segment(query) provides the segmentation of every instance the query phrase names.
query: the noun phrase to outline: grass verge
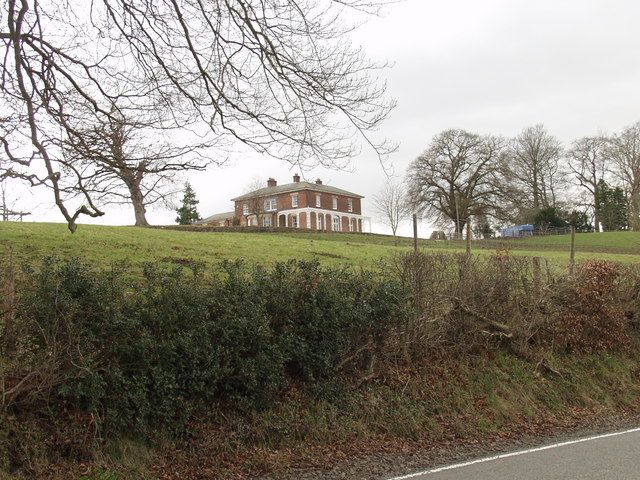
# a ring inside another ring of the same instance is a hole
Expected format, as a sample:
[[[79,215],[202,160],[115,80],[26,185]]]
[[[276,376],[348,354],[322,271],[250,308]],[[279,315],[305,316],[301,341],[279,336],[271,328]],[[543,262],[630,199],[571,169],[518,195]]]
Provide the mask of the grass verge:
[[[640,384],[638,380],[638,359],[611,355],[596,355],[581,357],[547,356],[545,360],[557,373],[542,370],[536,365],[504,353],[499,353],[491,358],[433,358],[414,368],[397,371],[368,385],[340,393],[329,399],[319,399],[311,393],[291,388],[279,403],[267,410],[244,415],[232,409],[216,411],[191,425],[189,437],[177,443],[165,444],[151,452],[145,447],[136,446],[128,457],[116,456],[106,457],[92,466],[67,466],[58,473],[72,475],[84,472],[86,480],[132,478],[219,479],[294,476],[296,471],[331,468],[356,456],[416,452],[459,443],[473,443],[522,435],[543,435],[550,426],[561,428],[587,416],[605,416],[640,407]]]

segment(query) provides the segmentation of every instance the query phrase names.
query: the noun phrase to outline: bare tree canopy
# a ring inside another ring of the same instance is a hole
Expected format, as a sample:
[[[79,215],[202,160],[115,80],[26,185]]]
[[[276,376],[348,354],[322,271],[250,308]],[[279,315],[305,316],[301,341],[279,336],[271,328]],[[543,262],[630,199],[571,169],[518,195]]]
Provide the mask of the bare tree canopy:
[[[218,142],[217,158],[227,155],[223,145],[242,144],[260,152],[297,164],[309,163],[341,167],[358,152],[362,141],[382,157],[394,147],[372,135],[395,104],[386,97],[385,86],[373,78],[372,72],[381,66],[368,61],[361,50],[352,46],[347,37],[353,27],[343,21],[345,11],[375,13],[385,0],[119,0],[6,0],[0,10],[0,38],[4,44],[0,88],[0,142],[11,163],[0,174],[52,188],[56,203],[73,232],[79,215],[99,216],[103,213],[87,185],[87,169],[80,176],[64,156],[61,142],[72,137],[74,146],[84,138],[81,127],[88,118],[96,117],[106,125],[122,110],[144,112],[158,129],[166,130],[171,138],[181,137],[183,145]]]
[[[564,180],[565,176],[561,168],[562,150],[561,144],[557,138],[549,134],[543,125],[539,124],[524,129],[521,133],[510,141],[503,174],[511,192],[511,200],[519,210],[531,209],[536,210],[556,206],[559,184]]]
[[[399,224],[409,216],[411,211],[407,200],[407,196],[403,185],[390,179],[381,190],[373,198],[373,206],[379,219],[387,226],[391,229],[395,239]]]
[[[491,136],[482,136],[462,130],[445,130],[434,137],[428,149],[409,165],[407,177],[409,188],[409,198],[416,209],[423,211],[436,221],[453,222],[456,234],[460,235],[472,215],[489,215],[496,211],[500,193],[499,170],[499,162],[504,150],[502,138]]]
[[[598,185],[601,180],[604,180],[607,170],[607,139],[603,136],[597,136],[593,137],[583,137],[573,142],[571,147],[567,154],[569,168],[574,175],[580,187],[585,190],[589,198],[588,203],[589,210],[593,211],[595,230],[599,231],[600,220],[598,210],[596,207],[598,195]]]
[[[105,118],[106,123],[88,127],[80,127],[73,132],[78,134],[63,141],[63,148],[66,164],[74,168],[74,172],[81,181],[85,191],[90,193],[93,199],[100,204],[113,203],[124,203],[133,205],[136,226],[147,226],[146,212],[148,207],[158,204],[170,206],[174,194],[179,191],[177,173],[187,170],[205,170],[209,160],[198,155],[203,145],[179,146],[165,138],[164,132],[158,131],[151,125],[146,124],[143,119],[131,117],[124,118],[120,112],[112,112],[111,116]],[[97,118],[97,122],[103,119]]]
[[[627,195],[629,203],[629,222],[633,230],[640,230],[640,121],[633,125],[624,129],[621,133],[613,135],[609,140],[607,153],[612,163],[612,171],[621,183]]]

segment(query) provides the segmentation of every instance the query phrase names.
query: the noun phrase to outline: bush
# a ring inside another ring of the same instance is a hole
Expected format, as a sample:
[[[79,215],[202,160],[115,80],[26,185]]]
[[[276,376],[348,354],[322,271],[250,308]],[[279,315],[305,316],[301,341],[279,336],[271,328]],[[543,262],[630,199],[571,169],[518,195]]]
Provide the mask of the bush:
[[[57,412],[86,412],[95,420],[97,435],[113,435],[125,432],[149,437],[154,431],[180,432],[193,413],[217,403],[233,404],[242,409],[259,409],[274,402],[292,380],[307,385],[337,380],[365,354],[360,347],[370,341],[380,346],[389,323],[402,314],[399,285],[374,275],[343,269],[322,269],[317,262],[291,262],[266,269],[260,267],[246,268],[241,262],[223,264],[223,276],[206,279],[199,266],[193,264],[190,272],[181,267],[168,271],[153,265],[147,266],[142,281],[130,285],[122,268],[97,273],[77,259],[62,262],[48,257],[38,269],[26,269],[15,314],[24,336],[32,340],[28,355],[9,375],[16,382],[31,378],[38,381],[24,383],[20,393],[9,397],[6,407],[17,412],[27,406],[36,411],[51,404]],[[346,363],[349,352],[361,352]]]
[[[580,266],[576,274],[559,293],[558,302],[564,306],[559,318],[553,325],[553,341],[556,349],[568,353],[586,354],[604,352],[618,352],[626,350],[630,347],[628,321],[623,307],[624,299],[620,297],[620,289],[618,283],[622,275],[621,268],[614,264],[603,261],[590,261]]]
[[[0,333],[2,398],[0,418],[7,419],[0,440],[0,464],[15,470],[33,462],[31,457],[51,454],[78,459],[86,459],[94,444],[117,436],[148,438],[182,433],[191,419],[230,408],[251,413],[276,403],[287,390],[303,388],[330,401],[341,391],[403,366],[411,367],[446,350],[448,356],[492,354],[504,349],[526,359],[550,349],[569,354],[623,351],[631,345],[630,321],[638,316],[640,275],[605,262],[591,262],[580,267],[574,277],[559,276],[536,260],[499,254],[491,257],[403,254],[374,271],[321,267],[317,261],[280,263],[268,268],[225,261],[221,275],[206,276],[198,263],[168,269],[148,264],[142,278],[132,278],[122,266],[98,272],[76,258],[68,261],[46,258],[38,268],[25,268],[15,281],[8,273]],[[47,439],[36,454],[24,448],[29,438]]]

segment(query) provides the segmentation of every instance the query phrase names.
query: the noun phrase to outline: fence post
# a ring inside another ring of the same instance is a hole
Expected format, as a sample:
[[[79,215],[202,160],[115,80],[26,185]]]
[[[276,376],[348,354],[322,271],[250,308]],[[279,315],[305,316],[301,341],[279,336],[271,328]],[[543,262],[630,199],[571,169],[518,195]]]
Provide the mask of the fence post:
[[[413,223],[413,238],[414,252],[416,252],[417,254],[418,248],[418,237],[417,218],[417,214],[413,213],[412,217]]]
[[[576,231],[575,226],[571,225],[571,237],[570,258],[570,274],[573,274],[575,262],[575,239]]]

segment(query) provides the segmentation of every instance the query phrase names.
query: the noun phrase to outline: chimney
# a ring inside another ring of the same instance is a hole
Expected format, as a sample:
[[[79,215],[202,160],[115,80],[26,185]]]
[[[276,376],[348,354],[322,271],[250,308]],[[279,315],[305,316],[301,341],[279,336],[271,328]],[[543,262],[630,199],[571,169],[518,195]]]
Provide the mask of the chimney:
[[[267,180],[267,186],[269,187],[273,187],[277,186],[277,183],[275,179],[271,177]]]
[[[319,178],[317,178],[315,182],[318,185],[322,185],[322,180]]]
[[[294,183],[298,183],[300,182],[300,178],[299,173],[298,175],[297,173],[293,175],[293,181]]]

